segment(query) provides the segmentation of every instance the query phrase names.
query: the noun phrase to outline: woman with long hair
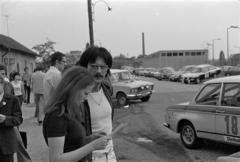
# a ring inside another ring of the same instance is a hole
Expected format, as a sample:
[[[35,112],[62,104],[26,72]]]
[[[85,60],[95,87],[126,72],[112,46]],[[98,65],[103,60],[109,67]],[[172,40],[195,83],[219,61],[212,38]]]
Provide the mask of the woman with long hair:
[[[94,77],[84,68],[80,67],[71,67],[64,73],[60,82],[57,87],[54,91],[44,110],[45,114],[43,125],[43,134],[46,142],[49,147],[49,153],[51,162],[84,162],[91,161],[91,156],[89,155],[92,151],[101,149],[105,148],[110,137],[102,135],[101,133],[88,136],[89,130],[86,130],[90,116],[90,112],[83,106],[83,103],[86,99],[88,95],[92,90],[95,85]]]

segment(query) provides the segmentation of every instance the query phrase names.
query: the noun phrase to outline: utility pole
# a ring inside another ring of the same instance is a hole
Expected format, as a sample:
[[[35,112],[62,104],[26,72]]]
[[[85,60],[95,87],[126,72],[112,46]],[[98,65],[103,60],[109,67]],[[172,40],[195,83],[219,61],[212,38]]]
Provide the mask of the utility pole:
[[[9,38],[9,34],[8,21],[8,15],[3,15],[6,17],[7,27],[8,36]]]
[[[90,46],[94,46],[94,39],[93,30],[93,26],[92,11],[92,1],[90,0],[88,0],[88,10],[89,24],[89,32],[90,42]]]

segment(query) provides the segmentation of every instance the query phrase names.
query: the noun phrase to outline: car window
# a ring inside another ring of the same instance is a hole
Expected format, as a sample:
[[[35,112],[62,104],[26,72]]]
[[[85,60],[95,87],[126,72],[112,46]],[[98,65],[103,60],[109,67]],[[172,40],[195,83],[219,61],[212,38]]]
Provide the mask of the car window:
[[[221,88],[221,84],[220,83],[218,84],[209,84],[204,87],[196,98],[195,102],[197,103],[195,104],[204,105],[218,105],[220,93]]]
[[[119,78],[119,77],[118,73],[113,73],[115,74],[111,74],[111,83],[114,84],[118,82]]]
[[[222,95],[221,106],[227,106],[236,107],[240,107],[240,84],[238,83],[226,83],[228,84],[224,84],[223,91]]]
[[[208,68],[206,67],[202,69],[202,72],[207,72],[208,70]]]

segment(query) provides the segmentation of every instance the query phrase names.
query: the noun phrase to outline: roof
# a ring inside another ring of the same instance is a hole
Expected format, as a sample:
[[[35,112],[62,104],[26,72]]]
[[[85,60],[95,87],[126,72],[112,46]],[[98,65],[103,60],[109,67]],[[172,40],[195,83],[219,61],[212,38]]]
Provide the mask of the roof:
[[[25,53],[31,54],[37,56],[38,56],[38,55],[23,45],[16,41],[10,37],[5,36],[1,34],[0,35],[0,46],[4,47],[5,48],[17,50]]]
[[[204,82],[204,84],[215,83],[230,82],[238,82],[239,84],[240,80],[240,75],[235,75],[237,76],[230,76],[218,78],[214,79]]]

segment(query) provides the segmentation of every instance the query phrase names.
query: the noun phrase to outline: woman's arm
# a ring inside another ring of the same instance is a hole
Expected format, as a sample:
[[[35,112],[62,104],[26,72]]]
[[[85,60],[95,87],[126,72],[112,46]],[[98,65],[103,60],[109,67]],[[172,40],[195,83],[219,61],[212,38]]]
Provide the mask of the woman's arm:
[[[48,142],[50,155],[51,162],[76,162],[80,160],[86,156],[93,151],[99,149],[104,149],[106,146],[106,144],[109,139],[109,137],[107,136],[99,138],[88,144],[78,149],[67,153],[63,153],[64,148],[65,136],[63,137],[54,137],[48,138]]]

